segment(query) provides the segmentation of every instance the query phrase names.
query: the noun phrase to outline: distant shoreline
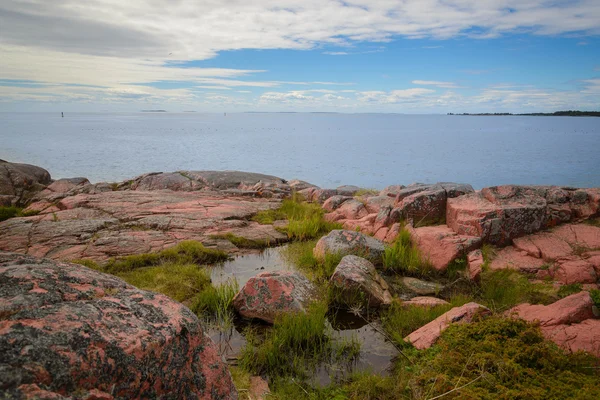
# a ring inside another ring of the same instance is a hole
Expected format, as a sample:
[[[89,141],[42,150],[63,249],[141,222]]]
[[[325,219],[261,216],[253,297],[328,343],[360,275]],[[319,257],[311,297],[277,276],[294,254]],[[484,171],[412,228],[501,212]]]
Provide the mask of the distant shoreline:
[[[446,115],[471,116],[560,116],[583,117],[600,117],[600,111],[558,111],[551,113],[521,113],[517,114],[509,113],[449,113]]]

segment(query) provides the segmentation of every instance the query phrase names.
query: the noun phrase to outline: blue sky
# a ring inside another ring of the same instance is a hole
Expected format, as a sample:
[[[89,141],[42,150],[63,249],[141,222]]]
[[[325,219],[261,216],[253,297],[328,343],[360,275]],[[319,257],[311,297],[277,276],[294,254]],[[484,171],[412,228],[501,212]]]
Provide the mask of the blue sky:
[[[0,3],[0,51],[0,111],[136,111],[153,107],[173,111],[317,111],[426,113],[467,112],[527,112],[571,109],[600,110],[600,2],[596,0],[563,1],[531,0],[392,0],[350,1],[318,0],[193,1],[91,0],[87,1],[59,0],[50,4],[42,0],[10,0]]]

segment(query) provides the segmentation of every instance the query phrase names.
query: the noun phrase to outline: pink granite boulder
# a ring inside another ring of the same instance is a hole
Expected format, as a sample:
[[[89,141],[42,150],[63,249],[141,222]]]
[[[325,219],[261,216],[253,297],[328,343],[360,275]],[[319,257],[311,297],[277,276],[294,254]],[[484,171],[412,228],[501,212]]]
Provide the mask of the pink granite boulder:
[[[115,277],[97,272],[78,265],[63,263],[11,253],[0,253],[0,343],[1,355],[0,380],[3,394],[9,398],[73,398],[100,399],[127,398],[195,398],[207,399],[238,398],[227,367],[219,355],[216,346],[205,333],[197,317],[186,307],[162,295],[140,290]]]
[[[425,349],[430,347],[436,342],[443,332],[452,324],[471,323],[476,317],[480,317],[491,314],[488,308],[476,303],[472,302],[459,307],[453,308],[449,311],[405,337],[404,340],[410,343],[417,349]]]
[[[28,204],[33,197],[51,183],[51,178],[49,173],[45,169],[35,166],[27,164],[11,163],[0,159],[0,206],[23,206]]]
[[[472,280],[478,281],[479,280],[484,262],[482,251],[478,249],[479,250],[474,250],[470,252],[467,256],[467,265],[469,277]]]
[[[298,273],[287,271],[262,272],[251,278],[240,290],[233,299],[233,306],[242,317],[259,319],[272,324],[279,314],[286,313],[305,312],[307,307],[316,295],[315,287],[307,278]]]
[[[464,256],[470,251],[478,248],[481,244],[481,238],[473,236],[460,235],[443,225],[418,228],[414,228],[407,226],[414,244],[418,247],[423,257],[427,259],[435,269],[442,271],[446,269],[450,263],[459,257]]]
[[[349,306],[353,306],[357,303],[370,307],[378,307],[391,304],[392,297],[389,291],[389,286],[385,281],[377,272],[374,265],[369,261],[363,258],[352,255],[345,255],[336,268],[330,280],[330,286],[336,289],[338,296],[336,300]]]

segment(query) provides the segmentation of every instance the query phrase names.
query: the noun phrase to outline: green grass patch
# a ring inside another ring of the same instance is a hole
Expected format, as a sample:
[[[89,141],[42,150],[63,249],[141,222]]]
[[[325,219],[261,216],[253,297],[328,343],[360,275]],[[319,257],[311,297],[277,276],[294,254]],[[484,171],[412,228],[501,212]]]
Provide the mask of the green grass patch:
[[[399,302],[395,302],[386,310],[380,314],[382,326],[388,337],[394,341],[398,346],[404,346],[407,344],[402,339],[414,331],[432,321],[449,310],[454,307],[461,306],[473,300],[465,296],[456,296],[451,299],[448,305],[441,305],[433,307],[406,306]]]
[[[309,306],[306,313],[298,313],[282,314],[276,318],[273,327],[260,335],[252,331],[247,331],[246,338],[248,342],[241,352],[239,363],[240,367],[255,374],[264,374],[271,378],[290,376],[307,378],[310,371],[314,371],[319,363],[334,358],[346,360],[356,356],[359,351],[359,345],[357,341],[341,342],[332,339],[332,330],[326,319],[328,308],[325,301],[316,301]]]
[[[573,294],[580,293],[583,289],[583,287],[581,283],[576,283],[572,284],[562,285],[559,289],[557,293],[558,297],[563,298],[567,297]]]
[[[600,308],[600,290],[596,289],[592,289],[591,291],[590,289],[590,295],[595,306]]]
[[[383,257],[383,262],[384,270],[397,273],[402,273],[421,276],[428,275],[432,269],[428,262],[424,260],[418,248],[413,243],[409,231],[403,228],[400,231],[396,239],[391,246],[386,247]]]
[[[198,296],[206,289],[210,287],[210,276],[206,269],[195,264],[171,264],[167,263],[160,266],[141,268],[125,272],[118,273],[117,276],[124,280],[128,283],[141,289],[161,293],[179,302],[193,301],[194,298]]]
[[[109,260],[104,269],[106,272],[115,274],[134,270],[140,268],[159,265],[168,263],[175,264],[196,264],[200,265],[207,264],[212,264],[225,261],[229,259],[229,255],[223,251],[205,248],[200,242],[192,241],[183,241],[172,247],[156,253],[150,253],[134,255]]]
[[[555,291],[550,283],[531,283],[527,277],[514,270],[506,269],[501,270],[489,271],[483,271],[481,275],[480,290],[477,297],[481,303],[487,306],[494,312],[503,312],[521,303],[542,304],[548,304],[554,302],[557,298]]]
[[[325,260],[319,260],[313,255],[313,250],[316,244],[316,240],[301,242],[294,242],[287,245],[281,252],[282,257],[288,262],[294,265],[305,273],[308,278],[317,282],[323,282],[329,279],[337,266],[343,257],[342,255],[329,253],[325,255]]]
[[[227,233],[225,234],[211,235],[210,237],[214,239],[224,239],[229,241],[237,247],[239,248],[252,249],[263,249],[268,247],[271,245],[271,241],[267,240],[256,240],[250,239],[243,237],[238,236],[232,233]]]
[[[11,218],[18,217],[27,217],[37,215],[39,214],[39,211],[25,211],[21,208],[12,206],[0,206],[0,222],[4,221]]]
[[[271,224],[278,220],[288,220],[288,226],[282,229],[288,236],[292,240],[297,240],[302,241],[314,239],[326,234],[332,230],[342,228],[340,224],[329,222],[324,219],[324,211],[319,204],[309,203],[302,200],[300,196],[295,195],[290,199],[284,199],[279,209],[273,210],[268,210],[257,213],[252,219],[262,224]]]

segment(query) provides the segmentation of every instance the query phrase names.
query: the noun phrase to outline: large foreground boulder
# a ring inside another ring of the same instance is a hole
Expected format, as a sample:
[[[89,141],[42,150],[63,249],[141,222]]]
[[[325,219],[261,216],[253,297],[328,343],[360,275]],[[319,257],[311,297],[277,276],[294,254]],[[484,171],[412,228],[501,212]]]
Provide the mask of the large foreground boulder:
[[[314,253],[315,257],[321,260],[325,258],[327,254],[348,255],[356,255],[367,259],[375,264],[381,264],[385,248],[384,244],[380,241],[362,233],[348,230],[333,230],[327,235],[321,238],[317,243],[314,249]]]
[[[331,286],[336,289],[339,296],[337,300],[349,306],[353,306],[356,304],[364,305],[368,307],[378,307],[391,304],[392,297],[389,291],[389,287],[385,281],[377,272],[374,265],[369,261],[363,258],[352,255],[344,256],[336,268],[330,280]]]
[[[276,271],[272,272],[264,272],[252,277],[236,295],[233,300],[233,306],[243,317],[260,319],[269,323],[273,323],[278,315],[283,313],[304,312],[311,301],[315,299],[316,291],[314,285],[305,277],[298,273],[287,271]]]
[[[522,304],[515,307],[508,312],[509,315],[515,316],[530,322],[538,322],[544,336],[567,350],[574,351],[585,350],[600,358],[600,320],[594,318],[593,302],[588,292],[584,291],[567,297],[547,306],[541,305]]]
[[[474,318],[490,314],[489,309],[477,303],[471,302],[459,307],[453,308],[449,311],[405,337],[404,340],[410,342],[416,349],[425,349],[431,347],[448,327],[452,324],[472,322]]]
[[[63,263],[11,253],[0,253],[0,387],[7,398],[79,398],[98,399],[161,398],[168,399],[191,398],[211,399],[238,398],[227,367],[220,357],[214,344],[204,331],[197,317],[186,307],[162,295],[140,290],[115,277],[97,272],[78,265]]]
[[[479,236],[486,242],[503,245],[509,244],[512,239],[537,232],[543,229],[574,220],[596,216],[600,213],[600,188],[584,189],[579,189],[550,186],[528,186],[506,185],[485,188],[478,192],[454,198],[448,200],[447,209],[447,223],[456,233],[474,236]]]
[[[27,204],[35,194],[44,189],[51,181],[50,174],[44,169],[33,165],[25,164],[11,163],[0,159],[0,206],[23,206]]]

